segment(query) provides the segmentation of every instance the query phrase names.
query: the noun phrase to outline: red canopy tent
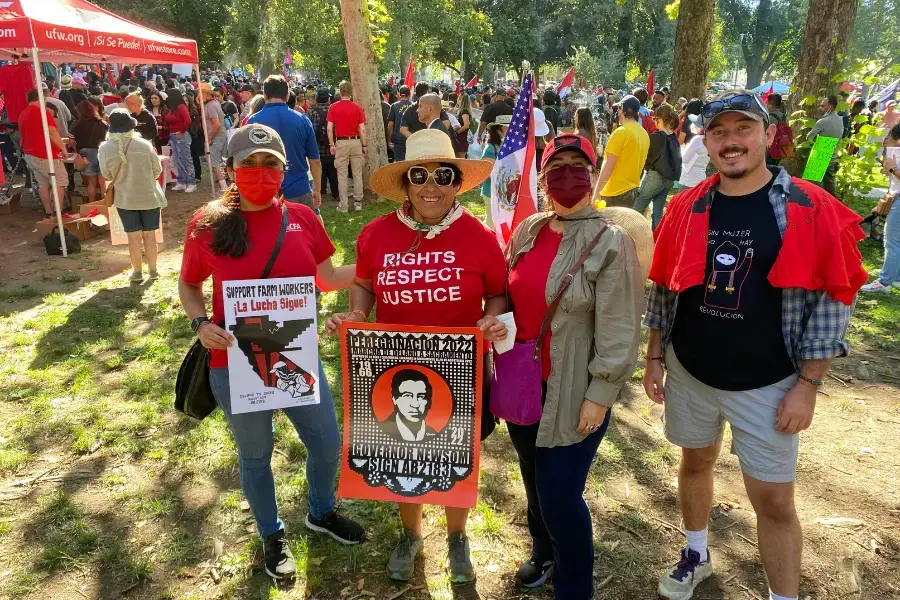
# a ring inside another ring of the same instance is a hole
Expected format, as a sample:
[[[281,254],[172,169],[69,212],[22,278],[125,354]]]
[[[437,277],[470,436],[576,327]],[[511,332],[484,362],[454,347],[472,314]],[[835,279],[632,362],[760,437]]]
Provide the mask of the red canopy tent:
[[[119,63],[177,63],[198,65],[199,59],[197,45],[195,41],[152,30],[121,18],[84,0],[0,0],[0,55],[30,57],[35,67],[35,82],[42,105],[44,100],[40,82],[40,62]],[[67,255],[53,161],[49,161],[52,192],[56,210],[64,256]],[[45,113],[42,114],[47,154],[51,156],[51,146]],[[200,105],[205,132],[205,112],[202,101]]]

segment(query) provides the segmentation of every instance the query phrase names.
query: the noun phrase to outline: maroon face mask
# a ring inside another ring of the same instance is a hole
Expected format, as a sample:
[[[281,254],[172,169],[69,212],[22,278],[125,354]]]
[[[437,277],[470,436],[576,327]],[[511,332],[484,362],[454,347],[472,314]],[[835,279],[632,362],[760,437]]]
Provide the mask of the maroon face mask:
[[[591,176],[589,168],[565,165],[546,171],[547,191],[551,198],[565,208],[571,208],[583,199],[591,191]]]

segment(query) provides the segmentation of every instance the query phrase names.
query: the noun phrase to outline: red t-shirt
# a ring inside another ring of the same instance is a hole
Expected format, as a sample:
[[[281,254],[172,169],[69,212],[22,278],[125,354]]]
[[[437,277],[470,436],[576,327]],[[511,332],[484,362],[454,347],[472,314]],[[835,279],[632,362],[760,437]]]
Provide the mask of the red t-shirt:
[[[16,64],[9,64],[0,68],[0,91],[3,95],[9,122],[14,123],[19,123],[20,114],[27,106],[27,92],[35,87],[35,76],[31,63],[20,62]]]
[[[516,341],[523,342],[537,339],[540,332],[540,328],[548,307],[544,293],[552,264],[557,254],[563,234],[552,230],[549,225],[545,225],[538,234],[532,249],[519,258],[509,275],[509,292],[517,328]],[[548,381],[551,369],[550,348],[551,333],[549,328],[542,345],[541,353],[543,380]]]
[[[350,137],[359,135],[359,125],[366,122],[364,111],[361,106],[349,100],[342,100],[330,105],[327,115],[327,121],[334,124],[334,135],[337,137]]]
[[[395,213],[379,217],[364,227],[357,239],[356,272],[359,278],[372,281],[376,299],[376,318],[379,323],[428,326],[473,327],[484,315],[483,301],[504,293],[506,280],[505,259],[494,234],[467,211],[446,230],[432,239],[422,238],[420,246],[411,252],[417,234],[398,219]]]
[[[40,107],[36,105],[28,105],[19,116],[18,127],[21,132],[23,152],[27,155],[47,159],[46,146],[40,112]],[[48,127],[56,128],[56,122],[50,110],[46,108]],[[51,143],[53,158],[61,158],[61,151]]]
[[[209,276],[213,277],[213,310],[212,321],[218,324],[224,321],[222,290],[222,281],[244,280],[260,278],[274,248],[280,229],[282,216],[280,205],[275,203],[270,207],[260,211],[247,211],[241,212],[247,223],[247,233],[250,241],[249,250],[245,255],[235,258],[225,255],[215,255],[210,248],[211,231],[196,232],[195,227],[200,215],[195,215],[187,227],[182,264],[181,279],[190,284],[201,285]],[[289,219],[283,244],[269,277],[273,278],[315,276],[318,264],[331,257],[336,249],[312,209],[302,204],[287,203]],[[211,350],[210,368],[226,367],[228,363],[226,350]]]

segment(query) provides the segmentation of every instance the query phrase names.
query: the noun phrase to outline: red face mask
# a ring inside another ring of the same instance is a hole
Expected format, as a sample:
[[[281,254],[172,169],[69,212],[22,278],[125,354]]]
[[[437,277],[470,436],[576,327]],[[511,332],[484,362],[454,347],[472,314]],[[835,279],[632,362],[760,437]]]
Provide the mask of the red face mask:
[[[546,171],[547,191],[551,198],[565,208],[571,208],[583,199],[591,190],[590,168],[565,165]]]
[[[253,204],[262,206],[272,202],[279,192],[283,177],[283,170],[267,167],[244,167],[235,169],[235,181],[239,192],[245,199]]]

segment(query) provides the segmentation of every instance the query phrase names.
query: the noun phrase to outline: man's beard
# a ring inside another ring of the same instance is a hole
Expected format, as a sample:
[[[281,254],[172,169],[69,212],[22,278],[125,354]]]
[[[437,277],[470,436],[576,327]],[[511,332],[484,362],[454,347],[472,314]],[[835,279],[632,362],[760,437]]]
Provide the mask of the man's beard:
[[[720,175],[726,178],[735,180],[742,179],[746,177],[757,170],[761,164],[765,164],[765,148],[754,158],[745,147],[730,147],[721,151],[720,154],[731,151],[742,150],[746,152],[749,163],[746,167],[733,170],[719,169]]]

